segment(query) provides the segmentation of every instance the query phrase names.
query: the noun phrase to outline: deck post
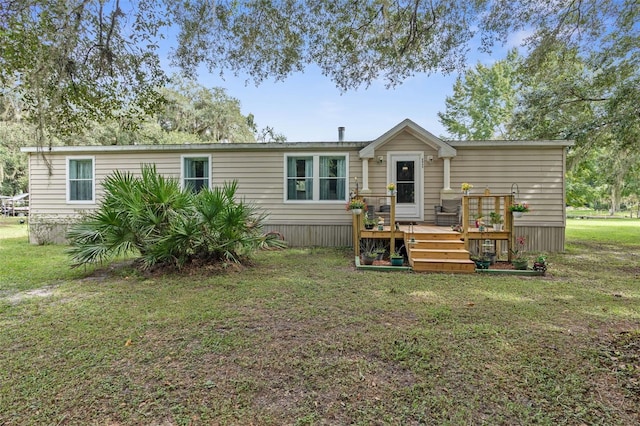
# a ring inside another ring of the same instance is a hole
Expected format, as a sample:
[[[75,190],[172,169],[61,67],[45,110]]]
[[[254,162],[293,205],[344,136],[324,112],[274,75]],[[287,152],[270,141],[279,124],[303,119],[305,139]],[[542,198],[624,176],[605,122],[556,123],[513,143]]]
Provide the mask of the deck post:
[[[468,251],[470,247],[468,235],[469,231],[469,197],[466,195],[462,195],[462,219],[463,235],[465,247],[464,249]]]
[[[395,230],[396,226],[395,217],[396,197],[393,193],[390,196],[390,225],[390,255],[395,252]]]

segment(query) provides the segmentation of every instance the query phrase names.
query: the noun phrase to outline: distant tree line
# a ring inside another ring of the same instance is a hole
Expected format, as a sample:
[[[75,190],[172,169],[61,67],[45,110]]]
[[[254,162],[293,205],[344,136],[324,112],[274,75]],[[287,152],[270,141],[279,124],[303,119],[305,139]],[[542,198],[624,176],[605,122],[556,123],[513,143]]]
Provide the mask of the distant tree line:
[[[174,77],[167,86],[159,90],[162,100],[156,113],[131,121],[124,117],[102,121],[98,120],[87,122],[85,126],[69,134],[51,135],[51,146],[161,144],[208,143],[242,143],[286,141],[286,137],[268,126],[259,129],[252,113],[246,116],[241,113],[240,101],[230,96],[221,88],[209,89],[190,80]],[[19,109],[22,103],[8,93],[0,98],[0,195],[12,195],[28,191],[26,156],[19,151],[22,146],[34,146],[37,136],[36,125],[26,118],[30,112]]]

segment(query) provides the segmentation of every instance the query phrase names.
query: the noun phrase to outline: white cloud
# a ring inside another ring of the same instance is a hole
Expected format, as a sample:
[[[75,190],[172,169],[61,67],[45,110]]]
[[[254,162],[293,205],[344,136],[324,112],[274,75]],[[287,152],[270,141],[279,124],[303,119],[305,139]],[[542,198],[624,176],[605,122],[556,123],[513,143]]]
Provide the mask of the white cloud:
[[[506,43],[506,47],[510,48],[516,47],[520,49],[523,45],[527,38],[531,37],[534,33],[534,31],[530,29],[525,30],[521,30],[513,33],[508,36]]]

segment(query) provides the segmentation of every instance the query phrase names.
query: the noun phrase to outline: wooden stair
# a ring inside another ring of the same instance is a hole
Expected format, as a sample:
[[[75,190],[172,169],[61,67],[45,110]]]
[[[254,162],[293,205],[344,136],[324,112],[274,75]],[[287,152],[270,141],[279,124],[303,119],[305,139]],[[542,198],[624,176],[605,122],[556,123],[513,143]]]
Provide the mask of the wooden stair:
[[[407,254],[410,264],[414,271],[419,272],[466,273],[475,273],[475,262],[470,260],[469,253],[466,249],[460,233],[446,230],[435,232],[414,232],[410,235],[415,239],[411,240],[408,233],[405,233],[404,243],[407,250]]]

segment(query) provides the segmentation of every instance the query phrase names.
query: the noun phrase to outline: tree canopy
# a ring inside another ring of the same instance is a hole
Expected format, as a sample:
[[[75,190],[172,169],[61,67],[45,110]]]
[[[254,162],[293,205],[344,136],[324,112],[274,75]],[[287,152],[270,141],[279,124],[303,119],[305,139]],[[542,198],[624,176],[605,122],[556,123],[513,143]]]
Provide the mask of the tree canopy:
[[[439,119],[451,136],[465,140],[485,140],[498,138],[503,139],[508,138],[506,126],[511,122],[511,118],[514,112],[518,82],[516,73],[519,65],[516,51],[512,50],[505,60],[499,61],[488,67],[478,63],[475,68],[466,71],[463,76],[457,79],[453,88],[453,95],[446,98],[445,103],[446,111],[438,113]]]
[[[456,83],[453,96],[447,98],[446,111],[438,115],[452,136],[469,139],[495,138],[494,128],[505,128],[505,134],[500,138],[513,139],[571,139],[577,143],[569,153],[568,203],[604,204],[604,199],[608,199],[612,211],[616,211],[624,198],[633,195],[637,188],[640,151],[638,147],[640,115],[640,77],[637,70],[632,67],[637,51],[611,51],[604,61],[604,52],[585,54],[562,45],[555,45],[544,54],[544,67],[531,67],[529,61],[519,59],[511,55],[504,61],[499,61],[489,68],[479,65],[465,73]],[[505,69],[515,71],[505,74]],[[501,80],[506,75],[512,77]]]
[[[209,142],[255,142],[253,117],[249,118],[242,115],[240,109],[240,101],[227,95],[226,91],[222,88],[209,89],[190,80],[176,79],[173,84],[160,90],[166,102],[162,109],[157,115],[157,120],[164,131],[177,131],[195,135],[200,141]]]
[[[173,61],[186,72],[194,74],[200,65],[205,64],[211,72],[241,73],[258,83],[267,78],[282,79],[314,63],[344,91],[382,79],[392,87],[416,73],[450,72],[464,68],[472,40],[481,39],[481,49],[489,50],[496,44],[505,43],[511,33],[529,31],[530,62],[542,61],[549,46],[559,42],[571,48],[592,52],[628,51],[637,42],[638,0],[553,0],[544,2],[525,0],[502,1],[480,0],[312,0],[295,1],[211,0],[134,0],[127,2],[116,0],[22,0],[0,2],[0,78],[3,96],[17,92],[29,119],[37,125],[42,139],[49,134],[68,134],[94,120],[125,118],[134,124],[136,118],[161,108],[161,97],[155,89],[163,85],[166,77],[161,66],[160,46],[166,34],[178,33],[172,52]],[[621,100],[618,108],[634,108]]]

